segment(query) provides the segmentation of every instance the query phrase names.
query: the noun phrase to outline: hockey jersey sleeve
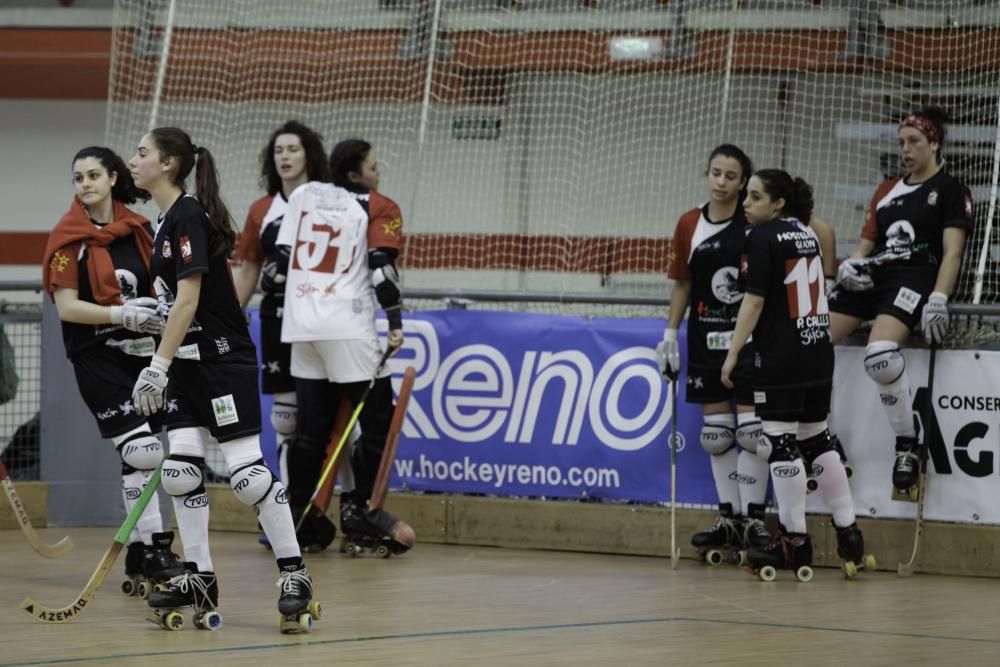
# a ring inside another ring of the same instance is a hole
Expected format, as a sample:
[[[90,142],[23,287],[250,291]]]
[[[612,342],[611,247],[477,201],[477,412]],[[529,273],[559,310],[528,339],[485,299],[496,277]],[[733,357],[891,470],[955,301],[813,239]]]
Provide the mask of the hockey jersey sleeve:
[[[747,237],[745,258],[746,266],[746,275],[745,292],[751,294],[766,297],[771,275],[771,245],[766,230],[756,227],[751,230]]]
[[[397,250],[397,254],[401,250],[403,237],[401,211],[398,205],[391,199],[373,191],[370,196],[369,209],[369,221],[367,235],[368,249],[381,248],[387,248]]]
[[[58,287],[79,289],[79,260],[81,245],[79,241],[63,247],[55,252],[50,260],[49,269],[49,284],[44,286],[50,294]]]
[[[700,209],[692,209],[680,217],[675,228],[670,244],[668,260],[668,278],[675,280],[691,280],[691,274],[688,262],[691,251],[691,242],[701,214]]]
[[[893,188],[899,179],[898,178],[885,181],[877,187],[866,210],[863,228],[859,237],[877,244],[879,240],[879,234],[876,213],[878,204]]]
[[[260,264],[264,262],[264,254],[260,238],[263,218],[270,206],[273,197],[261,197],[251,205],[242,231],[238,236],[231,263],[238,266],[244,262],[250,262]]]

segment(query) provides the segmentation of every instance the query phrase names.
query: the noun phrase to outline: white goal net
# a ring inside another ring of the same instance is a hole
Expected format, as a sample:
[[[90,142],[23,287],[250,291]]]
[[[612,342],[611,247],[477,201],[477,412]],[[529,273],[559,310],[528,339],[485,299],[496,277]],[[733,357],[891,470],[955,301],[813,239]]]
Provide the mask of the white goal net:
[[[969,245],[958,298],[972,301],[977,271],[983,277],[981,302],[997,302],[1000,243],[987,227],[996,223],[1000,86],[1000,10],[996,3],[966,0],[761,0],[116,0],[107,140],[127,156],[150,125],[179,125],[219,157],[225,196],[240,223],[258,190],[259,154],[272,130],[289,118],[300,119],[325,135],[328,150],[339,139],[361,136],[374,144],[383,170],[382,191],[402,205],[407,242],[404,255],[406,286],[639,295],[664,294],[667,246],[678,215],[704,200],[706,156],[720,142],[738,143],[760,167],[783,167],[815,184],[818,215],[834,223],[843,252],[857,239],[867,198],[882,179],[899,174],[895,127],[904,113],[928,103],[943,106],[953,114],[947,166],[973,189],[978,227]]]

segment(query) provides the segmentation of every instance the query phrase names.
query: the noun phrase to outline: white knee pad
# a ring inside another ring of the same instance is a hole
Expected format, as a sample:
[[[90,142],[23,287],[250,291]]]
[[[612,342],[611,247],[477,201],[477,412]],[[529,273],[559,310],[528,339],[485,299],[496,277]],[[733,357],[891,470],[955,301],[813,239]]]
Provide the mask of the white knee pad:
[[[154,470],[163,458],[163,448],[159,438],[148,432],[133,433],[117,446],[118,452],[124,464],[138,471],[149,471]]]
[[[887,385],[891,384],[900,378],[905,370],[905,359],[897,343],[890,341],[874,341],[867,346],[864,360],[866,373],[879,385]]]
[[[272,473],[264,464],[263,460],[261,459],[253,463],[238,469],[232,473],[230,483],[236,495],[240,501],[249,506],[254,506],[264,499],[276,481]]]
[[[274,431],[280,435],[291,435],[296,432],[297,424],[297,405],[276,401],[272,405],[270,415],[270,421]]]
[[[762,434],[762,423],[758,420],[753,420],[739,426],[735,433],[735,441],[741,448],[756,455]]]
[[[189,457],[179,458],[172,454],[164,461],[162,469],[162,487],[169,495],[177,497],[186,496],[203,489],[203,478],[202,465]]]
[[[733,447],[735,440],[734,430],[730,427],[711,424],[705,424],[702,428],[700,436],[700,440],[703,447],[709,454],[715,456],[723,454]]]

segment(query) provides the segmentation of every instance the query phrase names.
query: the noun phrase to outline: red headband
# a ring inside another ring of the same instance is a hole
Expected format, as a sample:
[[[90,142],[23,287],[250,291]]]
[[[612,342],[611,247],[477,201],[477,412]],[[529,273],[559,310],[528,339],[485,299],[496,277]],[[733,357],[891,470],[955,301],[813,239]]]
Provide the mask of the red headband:
[[[903,119],[900,124],[899,129],[910,127],[916,129],[925,135],[929,142],[935,142],[940,144],[940,133],[937,127],[929,120],[922,116],[914,114],[910,114]]]

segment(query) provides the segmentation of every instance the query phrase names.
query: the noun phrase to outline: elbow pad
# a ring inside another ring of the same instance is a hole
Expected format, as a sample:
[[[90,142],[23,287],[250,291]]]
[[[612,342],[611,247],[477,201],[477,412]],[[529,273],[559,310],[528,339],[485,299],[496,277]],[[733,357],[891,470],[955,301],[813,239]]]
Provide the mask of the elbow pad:
[[[378,301],[385,311],[388,321],[390,330],[402,329],[401,311],[401,292],[399,286],[399,274],[393,264],[389,263],[373,269],[372,279]]]
[[[270,253],[265,260],[261,270],[261,288],[262,292],[283,294],[288,270],[291,249],[287,246],[276,246],[274,252]]]

